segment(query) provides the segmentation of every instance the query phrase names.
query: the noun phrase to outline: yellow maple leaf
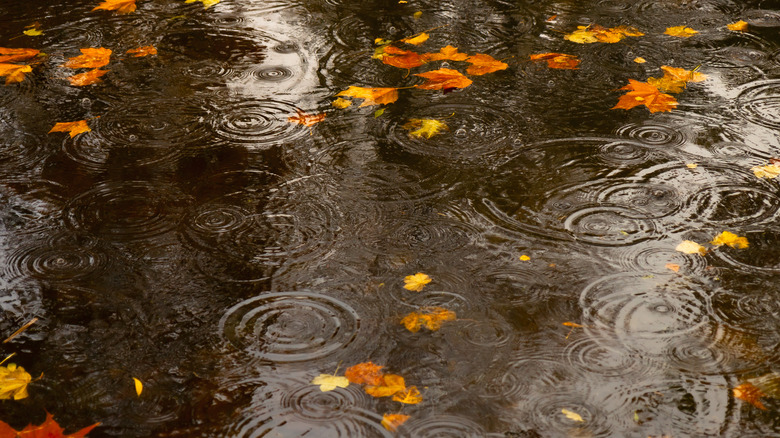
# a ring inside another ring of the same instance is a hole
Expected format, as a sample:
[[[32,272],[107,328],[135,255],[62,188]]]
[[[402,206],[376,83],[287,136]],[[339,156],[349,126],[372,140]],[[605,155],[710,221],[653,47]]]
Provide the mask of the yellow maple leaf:
[[[403,128],[409,130],[414,130],[409,133],[412,136],[420,138],[424,137],[429,138],[440,133],[440,131],[448,129],[446,123],[435,119],[410,119],[407,123],[403,125]]]
[[[742,249],[749,247],[749,243],[746,237],[741,237],[735,234],[728,231],[723,231],[710,242],[712,245],[717,246],[727,245],[733,248]]]
[[[81,133],[92,131],[87,124],[87,120],[79,120],[81,121],[67,122],[59,122],[54,125],[48,133],[57,132],[69,132],[71,138],[72,138]]]
[[[383,427],[389,431],[394,432],[400,426],[410,418],[410,416],[401,414],[384,414],[383,418],[381,423]]]
[[[404,281],[405,283],[404,288],[408,290],[418,292],[422,290],[426,284],[430,283],[432,280],[429,276],[423,273],[416,273],[416,274],[404,277]]]
[[[382,377],[382,382],[380,385],[372,386],[367,386],[365,389],[366,393],[374,397],[388,397],[406,389],[404,377],[394,374],[384,374]]]
[[[405,326],[410,332],[417,332],[424,326],[431,331],[435,331],[441,328],[442,322],[447,321],[456,320],[456,313],[452,311],[439,307],[425,308],[422,312],[413,312],[407,315],[401,320],[401,324]]]
[[[673,26],[675,27],[670,27],[665,30],[664,34],[677,37],[687,38],[693,36],[699,32],[695,30],[684,26]]]
[[[753,171],[755,176],[759,178],[765,178],[772,179],[777,178],[780,174],[780,165],[774,163],[764,166],[757,166],[750,169]]]
[[[350,86],[348,89],[336,94],[336,97],[343,96],[364,99],[364,102],[359,106],[361,107],[375,105],[382,105],[395,102],[398,98],[398,88],[367,88],[354,86]]]
[[[429,34],[428,34],[424,32],[418,35],[408,38],[401,39],[400,41],[408,44],[417,45],[421,44],[429,39]]]
[[[458,49],[450,45],[443,47],[438,53],[426,53],[422,55],[424,60],[427,62],[432,61],[446,60],[453,61],[466,61],[469,56],[468,54],[459,52]]]
[[[348,100],[342,98],[338,98],[332,102],[332,106],[337,107],[335,108],[343,109],[348,107],[351,106],[352,102]]]
[[[675,250],[681,252],[688,254],[698,254],[703,256],[707,254],[707,249],[695,242],[689,240],[685,240],[676,246]]]
[[[203,3],[205,9],[207,9],[212,6],[218,4],[222,0],[186,0],[185,3],[193,3],[199,1]]]
[[[22,82],[25,78],[24,74],[32,71],[32,67],[28,65],[23,65],[0,63],[0,77],[6,77],[5,84],[8,85],[14,83]]]
[[[92,10],[114,10],[120,13],[130,13],[136,10],[135,0],[105,0],[100,4]]]
[[[565,409],[561,409],[561,412],[568,418],[574,421],[579,422],[583,422],[585,421],[580,415],[575,412]]]
[[[350,382],[346,377],[342,376],[338,376],[326,374],[320,374],[311,381],[311,384],[319,385],[322,392],[325,392],[333,390],[338,387],[345,388],[349,386]]]
[[[416,386],[412,386],[407,389],[398,392],[393,395],[392,400],[400,402],[406,404],[417,404],[422,401],[422,397],[420,392]]]
[[[726,25],[728,29],[734,31],[746,31],[748,28],[748,23],[742,20],[738,20],[740,21]]]
[[[27,386],[32,381],[30,374],[25,371],[23,367],[11,363],[5,367],[0,366],[0,400],[8,399],[12,398],[16,400],[22,399],[28,397]]]
[[[101,67],[107,65],[110,61],[110,57],[112,53],[112,50],[100,47],[101,48],[86,48],[80,49],[82,55],[72,57],[61,66],[68,68],[76,69],[83,68],[88,68],[92,69]]]
[[[482,75],[498,71],[507,69],[508,64],[504,62],[494,59],[491,55],[477,53],[477,54],[468,57],[465,61],[471,64],[467,69],[467,73],[471,75]]]

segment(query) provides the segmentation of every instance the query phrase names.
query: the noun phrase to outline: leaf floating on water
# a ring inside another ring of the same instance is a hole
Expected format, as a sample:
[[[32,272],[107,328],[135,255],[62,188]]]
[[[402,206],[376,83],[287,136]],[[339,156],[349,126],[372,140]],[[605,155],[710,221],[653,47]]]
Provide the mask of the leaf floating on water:
[[[404,377],[394,374],[384,374],[382,377],[382,381],[379,385],[367,386],[365,389],[366,393],[374,397],[388,397],[406,389]]]
[[[373,57],[379,59],[385,64],[395,67],[409,69],[423,65],[427,62],[422,55],[412,51],[405,50],[392,46],[385,46],[381,52],[377,52]]]
[[[422,11],[418,11],[413,14],[414,19],[418,19],[422,16],[423,12]]]
[[[585,326],[572,322],[563,322],[562,325],[570,327],[578,328],[582,328]]]
[[[459,52],[458,49],[450,45],[443,47],[438,53],[427,53],[422,55],[426,62],[433,61],[447,60],[450,61],[465,61],[469,58],[468,54]]]
[[[370,362],[360,363],[348,368],[345,372],[345,376],[351,383],[360,384],[365,384],[375,386],[381,385],[383,380],[382,379],[383,374],[380,370],[384,367],[375,364],[369,361]]]
[[[676,246],[675,250],[681,252],[688,254],[698,254],[703,256],[707,254],[707,249],[695,242],[689,240],[685,240]]]
[[[694,163],[690,163],[686,164],[686,167],[690,169],[696,169],[698,166],[698,164]]]
[[[30,374],[25,371],[23,367],[12,363],[5,367],[0,366],[0,400],[11,399],[18,400],[28,397],[27,388],[28,384],[32,381]]]
[[[25,35],[30,36],[39,36],[43,34],[44,33],[40,30],[34,27],[23,31],[24,36]]]
[[[392,400],[395,401],[406,404],[417,404],[422,401],[422,397],[420,392],[416,386],[412,386],[407,389],[398,392],[393,395]]]
[[[133,378],[134,384],[137,395],[140,397],[141,394],[143,390],[143,386],[142,382],[138,379],[134,377]]]
[[[649,109],[651,113],[660,112],[666,112],[670,111],[676,107],[678,103],[674,97],[668,94],[663,94],[655,86],[641,82],[629,78],[629,84],[619,90],[629,90],[629,92],[620,97],[619,102],[611,109],[630,109],[639,106],[644,105]]]
[[[734,31],[746,31],[748,28],[748,23],[742,20],[738,20],[740,21],[726,25],[728,29]]]
[[[110,71],[108,70],[93,69],[87,72],[71,76],[67,78],[72,86],[84,86],[93,84],[101,82],[100,77],[104,75]]]
[[[400,41],[409,44],[413,45],[417,45],[421,44],[429,39],[429,37],[430,37],[428,33],[423,32],[413,37],[401,39]]]
[[[609,43],[616,43],[629,36],[633,37],[638,36],[643,36],[644,34],[635,28],[626,26],[621,26],[614,28],[605,28],[596,24],[588,26],[578,26],[577,30],[564,36],[564,39],[581,44],[598,43],[596,42]]]
[[[534,54],[529,56],[532,61],[546,61],[549,68],[558,69],[578,69],[580,61],[577,56],[559,53],[544,53],[540,54]]]
[[[409,119],[408,123],[404,124],[403,129],[412,130],[409,134],[414,137],[420,138],[424,137],[428,139],[435,135],[440,134],[441,131],[448,129],[446,123],[435,119]]]
[[[53,418],[52,414],[47,413],[47,418],[41,425],[35,426],[30,424],[20,431],[16,431],[6,423],[0,420],[0,437],[5,438],[84,438],[89,432],[101,423],[96,423],[80,430],[76,433],[65,435],[64,430]]]
[[[693,29],[689,28],[685,26],[676,26],[674,27],[670,27],[666,29],[665,34],[676,37],[687,38],[699,33],[699,32]]]
[[[710,242],[712,245],[717,246],[727,245],[733,248],[742,249],[749,247],[749,243],[746,237],[741,237],[735,234],[728,231],[723,231]]]
[[[404,277],[404,281],[405,283],[404,288],[408,290],[418,292],[422,290],[426,284],[430,283],[432,280],[429,276],[423,273],[416,273],[416,274]]]
[[[585,420],[578,414],[572,411],[565,409],[561,409],[561,412],[568,418],[574,421],[579,422],[584,422]]]
[[[529,261],[531,258],[528,256],[524,254],[524,255],[519,256],[519,260],[524,261]]]
[[[204,9],[207,9],[212,6],[218,4],[222,0],[187,0],[184,2],[188,4],[190,3],[194,3],[198,1],[202,2],[204,6]]]
[[[288,122],[303,125],[309,127],[311,127],[325,119],[327,113],[322,113],[314,115],[308,114],[300,110],[296,110],[297,112],[297,116],[292,116],[288,117]]]
[[[101,67],[107,65],[110,61],[110,57],[112,53],[112,49],[102,48],[86,48],[80,49],[82,55],[72,57],[61,66],[68,68],[76,69],[83,68],[90,68],[92,69]]]
[[[687,85],[688,82],[701,82],[709,78],[705,75],[695,71],[689,71],[682,68],[678,68],[667,66],[662,66],[661,68],[664,72],[664,76],[661,78],[648,78],[647,83],[659,89],[660,91],[670,93],[677,93],[682,92]]]
[[[113,10],[125,14],[130,13],[136,10],[136,0],[105,0],[92,10]]]
[[[735,398],[745,401],[762,410],[766,410],[766,408],[763,404],[760,399],[766,395],[758,388],[750,383],[743,383],[734,388],[733,389],[733,394]]]
[[[28,65],[23,65],[0,63],[0,77],[6,77],[5,85],[7,85],[24,81],[26,73],[30,73],[32,71],[32,67]]]
[[[81,133],[87,132],[91,132],[91,130],[87,124],[87,120],[79,120],[81,121],[67,122],[59,122],[54,125],[48,133],[57,132],[68,132],[72,138]]]
[[[143,57],[151,55],[157,55],[157,50],[154,46],[148,45],[149,46],[144,46],[133,49],[126,50],[126,53],[131,55],[134,57]]]
[[[326,374],[321,374],[315,378],[310,382],[315,385],[319,385],[322,392],[327,392],[333,390],[338,387],[345,388],[349,386],[350,382],[346,377],[342,376],[338,376]]]
[[[636,57],[634,60],[635,64],[636,63],[642,64],[647,62],[644,58],[640,57]]]
[[[762,166],[758,166],[751,168],[751,170],[757,178],[765,178],[772,179],[777,178],[780,174],[780,165],[773,163],[768,165]]]
[[[478,54],[480,53],[467,57],[466,61],[471,64],[467,69],[467,73],[471,75],[482,75],[498,71],[507,69],[508,64],[495,59],[491,56],[486,54]]]
[[[385,108],[381,108],[381,109],[375,111],[374,114],[374,118],[377,118],[384,114],[385,110]]]
[[[401,414],[384,414],[383,418],[381,423],[383,427],[389,431],[394,432],[404,423],[410,418],[410,416]]]
[[[359,106],[361,107],[375,105],[382,105],[392,103],[398,100],[398,88],[367,88],[351,86],[348,89],[336,94],[337,97],[342,96],[364,99],[364,102]]]
[[[471,80],[456,70],[446,68],[442,68],[437,70],[416,74],[414,75],[427,79],[427,82],[420,85],[415,86],[416,88],[432,90],[442,90],[467,87],[473,83]]]
[[[680,268],[681,268],[679,264],[670,263],[666,263],[668,264],[665,264],[665,268],[666,268],[673,271],[674,272],[679,272]]]
[[[455,312],[439,307],[425,308],[423,312],[413,312],[407,315],[401,320],[401,324],[405,326],[410,331],[416,333],[424,326],[429,330],[434,331],[440,329],[443,322],[455,320],[456,316]]]
[[[24,48],[0,48],[0,63],[7,63],[12,62],[25,61],[35,57],[39,55],[40,51],[36,49]]]

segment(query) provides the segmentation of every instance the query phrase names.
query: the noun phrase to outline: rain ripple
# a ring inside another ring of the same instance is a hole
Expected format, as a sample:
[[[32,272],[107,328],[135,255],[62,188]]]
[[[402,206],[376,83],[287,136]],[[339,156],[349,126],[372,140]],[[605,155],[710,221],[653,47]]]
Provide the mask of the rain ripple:
[[[756,124],[775,129],[780,128],[780,81],[773,80],[750,83],[740,94],[737,98],[736,105],[739,114],[746,120]]]
[[[305,136],[309,134],[309,130],[301,125],[289,123],[287,118],[296,114],[297,107],[291,103],[275,100],[266,99],[262,100],[247,100],[221,105],[211,117],[208,122],[215,134],[226,141],[243,143],[248,146],[263,149],[282,143],[288,143]]]
[[[413,418],[403,425],[399,430],[399,436],[411,438],[432,438],[455,437],[464,437],[473,438],[486,436],[485,430],[476,422],[465,417],[445,414],[434,415],[417,419]]]

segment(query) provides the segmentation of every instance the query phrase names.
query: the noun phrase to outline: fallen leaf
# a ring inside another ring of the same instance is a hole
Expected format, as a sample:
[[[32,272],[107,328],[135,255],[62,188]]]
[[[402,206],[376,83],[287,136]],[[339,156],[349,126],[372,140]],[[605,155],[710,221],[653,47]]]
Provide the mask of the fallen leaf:
[[[336,97],[343,96],[364,99],[364,102],[359,106],[361,107],[375,105],[382,105],[395,102],[398,98],[398,88],[367,88],[351,86],[348,89],[336,94]]]
[[[558,15],[556,14],[549,17],[544,21],[549,22],[554,22],[556,19]]]
[[[654,86],[663,92],[672,93],[677,93],[682,92],[687,85],[688,82],[700,82],[706,80],[708,77],[704,74],[693,71],[689,71],[682,68],[678,68],[667,66],[662,66],[661,68],[664,72],[664,76],[661,78],[648,78],[647,83]]]
[[[0,77],[6,77],[5,85],[8,85],[14,83],[18,83],[24,81],[25,77],[25,73],[28,73],[32,71],[32,67],[28,65],[23,65],[0,63]]]
[[[350,382],[357,384],[365,384],[375,386],[381,385],[383,373],[381,372],[382,366],[377,365],[372,362],[364,362],[353,366],[346,369],[345,376]]]
[[[25,61],[35,57],[41,52],[37,49],[23,48],[0,48],[0,63],[16,62],[21,61]]]
[[[582,328],[585,326],[576,323],[570,322],[563,322],[562,325],[572,327],[578,328]]]
[[[105,0],[100,4],[92,10],[114,10],[120,13],[130,13],[136,10],[135,0]]]
[[[383,427],[389,431],[394,432],[405,422],[410,418],[410,416],[401,414],[384,414],[383,418],[381,423]]]
[[[106,65],[109,63],[112,50],[104,48],[86,48],[80,49],[82,55],[70,58],[66,63],[62,64],[63,67],[75,69],[82,68],[90,68],[92,69],[101,67]]]
[[[491,56],[486,54],[478,54],[480,53],[467,57],[466,62],[471,64],[467,69],[467,73],[471,75],[482,75],[498,71],[507,69],[508,64],[495,59]]]
[[[409,134],[414,137],[423,138],[421,137],[429,138],[440,133],[440,131],[448,129],[446,123],[435,119],[410,119],[407,123],[403,125],[403,129],[412,130]]]
[[[665,264],[665,268],[672,270],[674,272],[679,272],[680,268],[681,268],[679,264],[670,263],[666,263],[668,264]]]
[[[382,108],[377,110],[374,112],[374,117],[377,118],[384,114],[386,108]]]
[[[426,284],[430,283],[432,280],[429,276],[423,273],[416,273],[416,274],[404,277],[404,281],[405,283],[404,288],[408,290],[418,292],[422,290]]]
[[[207,9],[212,6],[218,4],[222,0],[186,0],[185,3],[193,3],[199,1],[203,4],[205,9]]]
[[[647,62],[644,58],[640,57],[636,57],[634,60],[635,64],[636,63],[642,64]]]
[[[311,384],[319,385],[322,392],[327,392],[333,390],[338,387],[345,388],[349,386],[350,382],[346,377],[342,376],[338,376],[326,374],[320,374],[311,381]]]
[[[469,58],[468,54],[459,52],[458,49],[450,45],[440,49],[439,53],[427,53],[422,55],[426,61],[438,61],[442,60],[457,61],[465,61]]]
[[[710,242],[712,245],[717,246],[727,245],[733,248],[742,249],[749,247],[749,243],[746,237],[741,237],[735,234],[728,231],[723,231]]]
[[[413,312],[407,315],[401,320],[401,324],[405,326],[410,331],[416,333],[424,326],[431,331],[435,331],[439,329],[444,321],[456,320],[456,313],[440,307],[425,308],[422,312]]]
[[[728,29],[734,31],[746,31],[748,28],[748,23],[742,20],[738,20],[740,21],[726,25]]]
[[[574,421],[579,422],[584,422],[585,420],[578,414],[572,411],[565,409],[561,409],[561,412],[568,418]]]
[[[383,374],[381,384],[372,386],[368,386],[365,388],[365,392],[374,397],[388,397],[406,389],[404,378],[398,375],[392,374]]]
[[[47,418],[41,425],[35,426],[30,424],[20,431],[16,431],[6,423],[0,421],[0,436],[3,438],[84,438],[89,432],[101,423],[96,423],[80,430],[76,433],[65,435],[64,430],[53,418],[52,414],[47,413]]]
[[[549,68],[558,69],[578,69],[580,61],[576,56],[572,55],[557,53],[544,53],[540,54],[534,54],[529,56],[532,61],[539,61],[543,60],[546,61]]]
[[[392,400],[400,402],[406,404],[417,404],[422,401],[422,397],[420,392],[416,386],[412,386],[407,389],[398,392],[393,395]]]
[[[71,76],[67,78],[72,86],[84,86],[93,84],[101,82],[99,78],[109,72],[109,70],[94,69],[87,72]]]
[[[335,108],[343,109],[348,107],[351,106],[352,102],[348,100],[342,98],[338,98],[332,102],[332,106],[337,107]]]
[[[28,36],[39,36],[43,34],[44,33],[40,30],[34,27],[23,31],[23,35],[24,34]]]
[[[681,252],[688,254],[698,254],[703,256],[707,254],[707,249],[695,242],[689,240],[685,240],[676,246],[675,250]]]
[[[423,65],[427,62],[422,55],[412,51],[405,50],[392,46],[385,46],[381,53],[373,55],[374,57],[380,59],[384,64],[393,66],[395,67],[409,69]]]
[[[586,26],[578,26],[577,30],[564,36],[565,39],[580,44],[585,44],[601,42],[606,43],[616,43],[628,36],[643,36],[644,34],[633,27],[621,26],[614,28],[605,28],[596,24]]]
[[[422,16],[423,12],[422,11],[418,11],[413,14],[414,19],[418,19]]]
[[[766,410],[766,408],[763,404],[760,399],[766,395],[757,387],[750,383],[743,383],[734,388],[733,389],[733,395],[738,399],[745,401],[762,410]]]
[[[640,82],[629,78],[629,85],[621,88],[621,90],[629,90],[629,92],[620,97],[619,102],[611,109],[630,109],[642,105],[647,106],[651,113],[672,111],[677,105],[677,101],[672,95],[661,93],[655,86],[642,82]]]
[[[292,116],[288,117],[288,122],[300,124],[309,127],[311,127],[325,119],[327,113],[322,113],[314,115],[308,114],[302,111],[297,109],[297,116]]]
[[[434,90],[443,90],[457,88],[465,88],[472,84],[472,81],[456,70],[446,68],[442,68],[437,70],[416,74],[414,75],[427,79],[427,82],[420,85],[415,86],[416,88]]]
[[[143,57],[151,55],[157,55],[157,50],[154,46],[148,45],[149,46],[144,46],[133,49],[130,49],[125,52],[128,54],[133,55],[133,57]]]
[[[686,167],[690,169],[696,169],[698,166],[698,164],[694,163],[690,163],[686,164]]]
[[[429,34],[428,34],[424,32],[413,37],[401,39],[400,41],[408,44],[417,45],[421,44],[429,39]]]
[[[27,387],[32,380],[30,374],[25,371],[23,367],[12,363],[5,367],[0,366],[0,400],[13,398],[15,400],[26,398],[28,396]]]
[[[674,27],[670,27],[665,30],[664,34],[677,37],[687,38],[693,36],[699,32],[695,30],[684,26],[676,26]]]
[[[528,256],[524,254],[524,255],[519,256],[519,260],[524,261],[529,261],[531,258]]]
[[[67,122],[59,122],[54,125],[48,133],[57,132],[69,132],[71,138],[72,138],[81,133],[92,131],[87,124],[87,120],[79,120],[81,121]]]
[[[764,166],[757,166],[750,169],[753,171],[755,176],[759,178],[765,178],[772,179],[777,178],[780,174],[780,165],[776,164],[771,164]]]

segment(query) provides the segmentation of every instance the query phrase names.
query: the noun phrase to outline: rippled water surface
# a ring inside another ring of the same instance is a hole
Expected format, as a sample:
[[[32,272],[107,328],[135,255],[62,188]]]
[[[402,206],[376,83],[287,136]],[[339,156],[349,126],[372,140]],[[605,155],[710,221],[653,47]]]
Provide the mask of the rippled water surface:
[[[780,437],[780,388],[768,386],[762,408],[734,397],[733,388],[780,374],[780,179],[758,178],[751,169],[780,156],[780,8],[766,0],[603,0],[583,1],[457,0],[224,0],[210,7],[181,0],[138,0],[136,12],[93,11],[99,0],[5,2],[0,3],[0,47],[37,49],[43,52],[23,81],[0,87],[0,340],[37,316],[38,321],[0,349],[36,377],[26,399],[0,401],[0,420],[20,429],[51,414],[69,433],[99,421],[91,437]],[[397,41],[428,29],[431,38],[419,46],[397,45],[423,54],[451,44],[465,54],[487,54],[508,64],[506,69],[476,77],[469,87],[442,92],[413,88],[424,81],[413,74],[443,67],[465,71],[466,63],[441,61],[407,71],[372,59],[376,37]],[[371,360],[420,389],[424,401],[409,405],[369,395],[359,383],[324,393],[311,379]],[[663,64],[708,75],[674,96],[680,104],[671,112],[613,109],[629,79],[660,77]],[[89,46],[114,51],[102,83],[75,88],[64,79],[75,72],[60,65]],[[400,87],[398,101],[384,106],[333,108],[334,95],[350,87]],[[562,37],[580,26],[634,26],[646,34],[616,43],[575,44]],[[458,315],[435,331],[409,332],[400,322],[406,314],[439,306]],[[578,70],[551,69],[528,56],[547,52],[568,53],[582,60]],[[430,138],[410,136],[409,119],[438,119],[448,127]],[[708,243],[724,230],[748,238],[749,248],[716,247]],[[87,120],[92,131],[79,134],[48,133],[54,123]],[[403,289],[404,278],[421,271],[433,279],[420,292]],[[301,112],[327,116],[311,128],[287,121]],[[664,29],[684,24],[700,32],[689,39],[664,35]],[[384,413],[410,416],[394,433],[381,425]],[[686,239],[708,247],[706,256],[675,250]],[[155,56],[133,58],[125,51],[150,44],[158,48]],[[749,23],[745,32],[725,28],[739,19]],[[132,376],[144,382],[143,394],[136,396]],[[21,33],[35,23],[41,36]]]

